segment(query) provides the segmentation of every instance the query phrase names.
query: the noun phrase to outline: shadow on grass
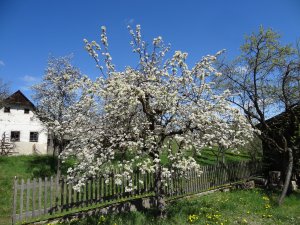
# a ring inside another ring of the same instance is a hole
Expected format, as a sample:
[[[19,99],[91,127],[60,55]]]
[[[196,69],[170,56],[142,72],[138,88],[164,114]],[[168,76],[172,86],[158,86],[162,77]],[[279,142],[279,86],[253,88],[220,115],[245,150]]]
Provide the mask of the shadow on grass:
[[[249,159],[249,155],[241,154],[234,153],[230,152],[227,152],[226,155],[229,156],[240,158]]]
[[[29,161],[27,167],[27,172],[30,173],[31,173],[32,178],[37,178],[42,177],[40,178],[49,177],[55,174],[56,173],[57,163],[57,158],[52,156],[36,156]]]
[[[153,225],[162,224],[163,220],[156,217],[157,211],[156,209],[148,209],[142,211],[124,212],[116,214],[112,213],[113,214],[103,215],[100,213],[94,213],[90,215],[83,218],[77,218],[80,220],[63,221],[62,224],[65,225],[87,225],[85,224],[94,225],[112,225],[116,224],[131,225],[139,224],[140,225],[145,224],[149,225]]]
[[[32,178],[43,178],[48,177],[55,176],[57,171],[57,164],[58,160],[56,156],[35,156],[35,157],[31,159],[28,163],[27,168],[27,172],[30,173]],[[68,168],[72,166],[75,163],[71,160],[64,163],[63,163],[61,167],[61,171],[62,175],[66,175],[67,173]]]
[[[282,191],[278,189],[265,189],[264,192],[269,198],[270,199],[270,203],[274,206],[275,206],[279,207],[278,202],[279,198],[281,195]],[[300,190],[299,190],[292,192],[288,192],[285,198],[285,199],[289,198],[291,202],[292,201],[300,201]],[[285,204],[284,202],[283,205]]]
[[[208,157],[204,155],[198,155],[194,157],[196,158],[195,159],[199,164],[204,165],[212,165],[216,164],[216,160],[212,158]]]

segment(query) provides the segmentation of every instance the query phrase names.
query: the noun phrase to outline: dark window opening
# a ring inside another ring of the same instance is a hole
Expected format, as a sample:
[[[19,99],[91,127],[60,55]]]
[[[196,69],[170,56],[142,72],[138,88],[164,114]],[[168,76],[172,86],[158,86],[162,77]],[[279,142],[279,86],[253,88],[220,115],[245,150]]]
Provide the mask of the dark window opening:
[[[20,140],[20,131],[11,131],[11,138],[10,138],[12,142],[19,142]]]
[[[4,107],[4,113],[10,113],[10,107]]]
[[[29,114],[29,111],[31,111],[27,108],[24,109],[24,114]]]
[[[30,142],[38,142],[38,132],[30,132]]]

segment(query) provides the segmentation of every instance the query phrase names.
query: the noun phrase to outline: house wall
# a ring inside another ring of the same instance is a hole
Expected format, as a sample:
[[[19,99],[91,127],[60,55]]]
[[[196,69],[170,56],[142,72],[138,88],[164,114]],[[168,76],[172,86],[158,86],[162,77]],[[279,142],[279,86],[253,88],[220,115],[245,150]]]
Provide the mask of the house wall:
[[[31,108],[28,115],[24,113],[24,108],[29,108],[16,105],[10,105],[11,109],[10,108],[10,113],[4,113],[4,108],[0,108],[0,133],[1,137],[4,132],[6,133],[6,137],[10,139],[11,131],[20,131],[20,142],[14,142],[16,146],[14,150],[21,154],[28,155],[26,154],[31,154],[35,153],[34,149],[36,149],[39,154],[47,154],[47,132],[42,123],[33,113]],[[30,132],[38,132],[39,134],[38,138],[38,142],[30,142]]]

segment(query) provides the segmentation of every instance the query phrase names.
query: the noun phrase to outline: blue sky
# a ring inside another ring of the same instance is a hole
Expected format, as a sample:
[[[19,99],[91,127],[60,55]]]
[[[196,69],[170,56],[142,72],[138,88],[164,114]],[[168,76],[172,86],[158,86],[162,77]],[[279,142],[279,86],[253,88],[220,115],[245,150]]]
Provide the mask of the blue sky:
[[[149,41],[154,37],[162,36],[165,42],[172,44],[172,51],[181,50],[189,53],[189,60],[191,64],[204,55],[214,53],[222,49],[226,49],[229,58],[237,56],[245,35],[257,30],[259,26],[270,27],[282,34],[282,42],[287,43],[295,43],[300,36],[300,0],[255,0],[249,1],[235,0],[214,0],[208,1],[199,0],[173,1],[141,0],[113,0],[109,1],[73,0],[0,0],[0,78],[11,85],[11,91],[21,90],[30,97],[29,86],[39,81],[43,75],[49,56],[63,56],[74,53],[73,64],[79,67],[83,73],[93,78],[97,76],[98,72],[93,61],[84,50],[83,38],[99,41],[100,28],[102,24],[106,26],[109,39],[110,49],[114,63],[120,71],[127,65],[136,65],[136,58],[131,52],[129,43],[130,39],[126,26],[140,24],[142,28],[144,38]]]

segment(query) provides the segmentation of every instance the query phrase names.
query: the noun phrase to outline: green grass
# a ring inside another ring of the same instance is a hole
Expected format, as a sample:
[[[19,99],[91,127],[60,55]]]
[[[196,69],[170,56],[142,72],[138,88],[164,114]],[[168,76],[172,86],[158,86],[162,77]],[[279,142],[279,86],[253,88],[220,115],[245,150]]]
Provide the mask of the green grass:
[[[74,220],[70,222],[63,222],[64,225],[98,225],[102,224],[109,225],[145,225],[149,224],[154,225],[158,224],[165,225],[171,225],[176,224],[180,225],[187,224],[197,224],[210,225],[214,224],[225,225],[235,224],[278,225],[282,224],[291,225],[300,225],[300,208],[299,203],[300,197],[300,193],[295,193],[286,198],[284,205],[280,207],[275,204],[279,193],[267,193],[258,189],[253,190],[237,190],[230,192],[219,192],[200,197],[195,197],[187,199],[178,200],[170,203],[167,208],[167,218],[160,220],[155,218],[151,210],[144,212],[135,212],[116,214],[111,214],[103,216],[94,216],[79,220]]]
[[[204,149],[201,151],[201,155],[197,155],[195,156],[195,160],[201,165],[213,165],[217,163],[217,159],[215,155],[216,153],[217,155],[217,149]],[[228,162],[236,162],[246,160],[250,160],[250,157],[248,153],[246,152],[240,152],[239,154],[228,151],[225,154],[225,161]]]
[[[56,158],[49,156],[42,156],[33,155],[29,156],[18,156],[8,157],[4,156],[0,157],[0,225],[5,225],[9,224],[12,211],[12,203],[13,185],[13,181],[14,177],[25,179],[30,178],[46,177],[47,176],[55,175],[56,171]],[[66,172],[67,166],[66,164],[62,169],[64,174]]]

